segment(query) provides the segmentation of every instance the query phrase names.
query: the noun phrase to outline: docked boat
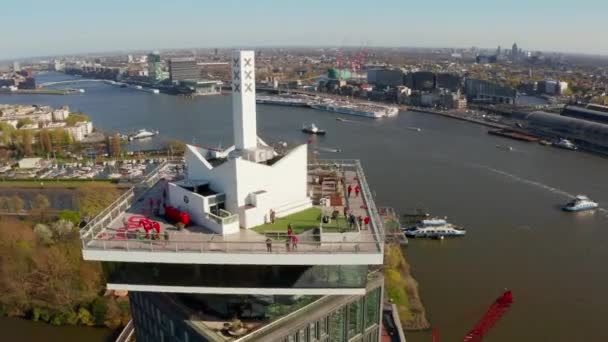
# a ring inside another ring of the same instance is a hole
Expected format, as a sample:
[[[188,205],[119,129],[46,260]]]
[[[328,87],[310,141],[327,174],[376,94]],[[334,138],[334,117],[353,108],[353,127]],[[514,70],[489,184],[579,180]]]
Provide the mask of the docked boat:
[[[550,141],[546,140],[541,140],[539,142],[541,145],[550,146],[554,144]]]
[[[578,195],[564,206],[563,209],[564,211],[575,212],[591,210],[598,208],[598,203],[591,200],[586,196],[582,195]]]
[[[159,134],[159,132],[157,131],[149,131],[145,129],[141,129],[136,133],[129,136],[128,135],[128,140],[133,141],[131,140],[143,139],[153,137]]]
[[[305,125],[302,127],[302,131],[309,134],[321,135],[325,135],[326,134],[325,130],[320,129],[313,123],[309,125]]]
[[[466,230],[459,228],[443,219],[432,218],[434,219],[427,219],[420,221],[419,225],[412,227],[403,229],[405,236],[413,238],[427,238],[442,239],[445,237],[454,237],[466,235]]]
[[[309,105],[310,100],[306,98],[302,97],[288,96],[273,96],[258,95],[256,98],[256,103],[258,104],[277,105],[288,106],[305,107]]]
[[[558,142],[554,143],[553,146],[564,149],[571,150],[576,150],[579,148],[567,139],[560,138]]]
[[[380,118],[396,116],[398,113],[398,108],[393,106],[388,106],[376,104],[356,104],[339,101],[326,101],[322,102],[309,104],[311,108],[326,111],[337,113],[374,118]]]

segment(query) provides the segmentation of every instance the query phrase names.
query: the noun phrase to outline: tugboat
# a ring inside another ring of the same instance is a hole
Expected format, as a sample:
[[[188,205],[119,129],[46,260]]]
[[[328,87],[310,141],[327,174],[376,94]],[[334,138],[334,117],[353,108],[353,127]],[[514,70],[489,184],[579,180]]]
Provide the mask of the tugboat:
[[[591,210],[598,208],[598,203],[591,200],[585,195],[577,195],[576,197],[566,204],[563,208],[564,211],[573,212],[577,212]]]
[[[160,133],[157,131],[149,131],[145,129],[140,129],[138,132],[129,136],[128,139],[130,141],[138,139],[143,139],[152,137],[157,135]]]
[[[305,125],[302,127],[302,131],[305,133],[319,135],[324,135],[326,134],[325,130],[320,129],[313,123],[309,125]]]
[[[427,219],[420,221],[419,225],[412,227],[403,229],[404,233],[407,237],[416,238],[420,237],[425,238],[442,239],[445,237],[452,237],[463,236],[466,234],[466,230],[455,226],[444,219],[432,218],[434,219]]]
[[[560,138],[558,142],[554,143],[553,146],[564,149],[571,150],[576,150],[579,148],[567,139]]]

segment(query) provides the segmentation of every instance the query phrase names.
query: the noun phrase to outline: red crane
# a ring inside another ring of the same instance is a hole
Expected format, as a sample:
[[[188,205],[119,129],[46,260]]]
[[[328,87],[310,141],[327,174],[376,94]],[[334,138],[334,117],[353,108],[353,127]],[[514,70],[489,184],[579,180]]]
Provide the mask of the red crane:
[[[469,332],[463,339],[464,342],[475,342],[482,341],[483,338],[488,332],[502,317],[509,309],[513,301],[513,296],[511,291],[506,291],[493,303],[485,314]]]
[[[467,342],[479,342],[483,340],[483,338],[502,317],[508,310],[513,302],[513,296],[511,291],[506,291],[492,304],[485,314],[467,334],[462,341]],[[432,334],[432,342],[440,342],[438,329],[433,329]]]

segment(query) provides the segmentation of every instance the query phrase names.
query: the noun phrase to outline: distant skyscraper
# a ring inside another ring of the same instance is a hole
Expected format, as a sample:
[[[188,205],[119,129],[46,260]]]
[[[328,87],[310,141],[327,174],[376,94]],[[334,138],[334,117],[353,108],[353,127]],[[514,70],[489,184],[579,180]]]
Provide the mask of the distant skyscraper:
[[[152,53],[148,54],[147,63],[148,61],[148,73],[149,77],[152,82],[157,82],[162,81],[162,74],[163,74],[162,70],[161,57],[156,51]]]
[[[519,51],[517,43],[514,43],[512,47],[511,53],[511,57],[514,62],[518,60],[519,58]]]
[[[20,65],[21,64],[17,61],[14,61],[13,64],[13,72],[17,72],[21,70]]]
[[[500,56],[502,51],[501,52],[501,48],[502,47],[498,46],[496,51],[496,55],[497,57]]]

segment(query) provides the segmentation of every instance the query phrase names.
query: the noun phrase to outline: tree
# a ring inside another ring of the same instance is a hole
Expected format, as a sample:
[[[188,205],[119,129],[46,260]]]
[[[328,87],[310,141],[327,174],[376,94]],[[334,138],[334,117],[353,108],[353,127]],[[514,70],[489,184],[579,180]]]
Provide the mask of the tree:
[[[64,220],[59,220],[57,221],[51,225],[51,229],[53,237],[56,241],[61,240],[68,236],[69,234],[73,232],[74,225],[70,221]]]
[[[108,138],[109,142],[109,154],[114,157],[120,156],[121,150],[121,139],[118,133],[114,134]]]
[[[0,142],[5,145],[8,145],[13,142],[13,135],[15,131],[15,128],[11,125],[5,122],[0,122]]]
[[[90,119],[87,115],[80,113],[71,113],[65,121],[67,126],[74,126],[79,122],[85,122],[90,121]]]
[[[16,126],[18,127],[16,128],[20,128],[26,125],[30,125],[34,123],[32,119],[28,118],[22,118],[24,119],[19,119]]]
[[[118,190],[113,185],[105,183],[89,183],[78,188],[77,196],[78,206],[81,216],[93,216],[99,213],[115,200],[120,194]]]
[[[10,211],[8,210],[10,210],[9,201],[10,201],[9,198],[2,196],[0,196],[0,212]]]
[[[33,211],[38,212],[40,215],[42,219],[44,216],[48,211],[50,207],[50,202],[46,196],[41,194],[37,194],[34,198],[31,204]]]
[[[19,196],[15,195],[12,195],[8,200],[9,211],[16,213],[20,213],[23,210],[24,206],[24,202]]]
[[[185,143],[179,140],[177,140],[173,139],[173,140],[168,141],[166,148],[171,155],[182,155],[185,151]]]
[[[39,139],[40,147],[41,145],[43,151],[47,153],[52,152],[52,141],[51,136],[48,130],[44,129],[40,131],[39,135]]]
[[[62,210],[59,215],[59,219],[69,221],[75,226],[79,225],[81,218],[79,213],[75,211],[69,210]]]
[[[44,244],[49,245],[53,243],[53,233],[49,227],[47,225],[43,224],[36,224],[34,228],[34,232],[36,235]]]
[[[32,147],[32,140],[33,142],[32,132],[29,130],[23,130],[21,133],[21,152],[26,156],[31,156],[33,152]]]

